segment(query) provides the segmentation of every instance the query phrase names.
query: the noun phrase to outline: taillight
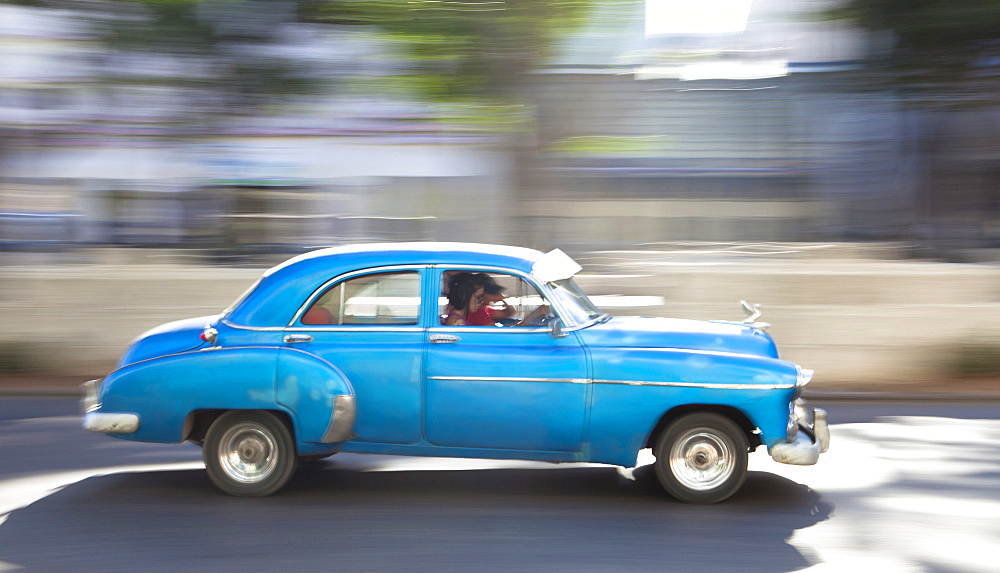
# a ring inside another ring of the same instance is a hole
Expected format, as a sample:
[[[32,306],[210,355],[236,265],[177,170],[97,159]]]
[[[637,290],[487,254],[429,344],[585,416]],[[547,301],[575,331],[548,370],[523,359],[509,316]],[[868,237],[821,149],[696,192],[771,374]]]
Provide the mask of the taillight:
[[[218,331],[213,328],[209,327],[202,331],[200,335],[200,339],[210,344],[215,345],[217,339]]]

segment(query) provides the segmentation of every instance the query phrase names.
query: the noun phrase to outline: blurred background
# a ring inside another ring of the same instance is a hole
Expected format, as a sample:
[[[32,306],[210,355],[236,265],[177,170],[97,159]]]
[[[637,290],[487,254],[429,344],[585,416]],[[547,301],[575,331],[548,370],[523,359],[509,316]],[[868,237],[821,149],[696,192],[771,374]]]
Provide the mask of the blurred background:
[[[935,389],[960,382],[995,387],[1000,375],[1000,99],[1000,0],[465,0],[0,0],[0,376],[0,380],[79,379],[104,374],[134,335],[163,321],[220,312],[266,267],[311,248],[368,241],[454,240],[564,249],[586,267],[581,283],[611,313],[740,320],[739,299],[760,303],[785,356],[817,370],[816,386],[861,388],[916,382]]]

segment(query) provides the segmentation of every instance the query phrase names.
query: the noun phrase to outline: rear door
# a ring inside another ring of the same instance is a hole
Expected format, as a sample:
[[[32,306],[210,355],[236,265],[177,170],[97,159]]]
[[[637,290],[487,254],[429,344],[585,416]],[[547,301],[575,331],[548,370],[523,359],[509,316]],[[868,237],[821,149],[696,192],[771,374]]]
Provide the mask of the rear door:
[[[343,372],[354,388],[357,411],[354,429],[355,441],[400,444],[418,443],[421,437],[422,367],[425,337],[420,321],[421,284],[425,270],[419,267],[385,267],[354,272],[335,278],[318,291],[306,309],[284,333],[284,344],[320,356]]]

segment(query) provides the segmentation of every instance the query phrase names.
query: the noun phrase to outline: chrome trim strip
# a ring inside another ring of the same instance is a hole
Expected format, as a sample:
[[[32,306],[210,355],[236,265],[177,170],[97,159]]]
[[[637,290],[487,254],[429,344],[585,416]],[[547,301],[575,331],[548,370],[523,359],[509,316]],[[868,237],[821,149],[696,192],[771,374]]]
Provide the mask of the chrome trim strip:
[[[743,384],[721,383],[696,383],[674,382],[629,381],[627,380],[595,380],[592,383],[599,384],[641,386],[676,387],[683,388],[698,388],[732,390],[774,390],[795,389],[795,384]]]
[[[794,389],[795,385],[783,384],[745,384],[711,383],[660,382],[642,381],[612,380],[591,380],[579,378],[566,379],[554,378],[506,377],[447,376],[429,376],[430,380],[479,382],[486,381],[513,382],[571,383],[580,384],[588,383],[613,385],[646,386],[738,390],[763,390]]]
[[[355,397],[352,395],[338,395],[334,397],[334,410],[328,427],[322,439],[322,443],[332,443],[344,441],[350,438],[355,420],[356,416],[356,410]]]
[[[136,414],[92,412],[86,414],[83,419],[83,426],[85,430],[93,432],[127,434],[135,433],[139,427],[139,418]]]
[[[231,322],[224,317],[220,322],[232,328],[240,330],[256,332],[267,332],[284,331],[285,327],[282,326],[278,327],[255,327],[246,325],[242,325]]]
[[[518,377],[486,377],[464,376],[430,376],[429,379],[434,380],[446,381],[493,382],[529,382],[552,383],[562,383],[585,384],[590,382],[590,380],[581,378],[562,379],[558,378],[540,378]]]
[[[288,346],[272,345],[262,345],[260,346],[248,345],[227,347],[216,346],[168,354],[147,358],[127,365],[117,369],[109,375],[113,374],[136,365],[161,359],[170,357],[208,352],[219,352],[235,350],[260,350],[264,349],[279,350],[289,350],[306,353],[299,349]],[[103,385],[103,378],[101,382]]]
[[[450,332],[458,330],[469,332],[489,332],[493,333],[508,332],[522,333],[535,332],[546,333],[550,330],[546,327],[508,327],[502,328],[483,326],[432,326],[426,329],[419,325],[388,326],[384,325],[352,325],[348,326],[330,325],[275,327],[253,327],[242,325],[237,325],[222,319],[222,323],[234,329],[253,332],[377,332],[411,332],[415,331],[442,332]],[[565,327],[563,332],[572,332],[591,325],[593,321],[576,327]]]
[[[505,327],[485,326],[473,326],[463,325],[461,326],[436,326],[426,329],[430,333],[445,333],[460,332],[465,333],[484,332],[492,334],[497,333],[541,333],[545,334],[549,332],[548,327],[524,326],[509,326]]]
[[[734,352],[730,351],[680,348],[656,348],[619,346],[618,349],[625,351],[659,352],[670,353],[693,354],[711,356],[719,356],[758,359],[764,361],[779,361],[782,359],[778,359],[768,356],[763,356],[758,354]]]
[[[366,332],[404,332],[423,331],[422,327],[418,325],[405,325],[397,326],[375,325],[351,325],[347,326],[333,325],[300,326],[288,327],[253,327],[234,324],[222,319],[222,323],[234,329],[253,332]]]
[[[343,326],[335,325],[300,326],[284,328],[278,330],[289,332],[327,332],[332,333],[345,332],[422,332],[423,328],[418,325],[392,326],[381,325],[361,326],[357,325]]]

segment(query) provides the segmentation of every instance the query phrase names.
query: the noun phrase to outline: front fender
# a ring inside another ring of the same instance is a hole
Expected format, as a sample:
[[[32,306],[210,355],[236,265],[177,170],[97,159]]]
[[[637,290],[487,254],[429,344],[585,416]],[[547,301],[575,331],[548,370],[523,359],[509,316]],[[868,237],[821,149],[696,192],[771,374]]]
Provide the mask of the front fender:
[[[733,408],[746,417],[750,425],[760,430],[760,441],[768,447],[786,438],[789,409],[797,384],[797,370],[794,364],[773,358],[717,352],[702,352],[679,349],[627,348],[592,348],[594,379],[593,401],[588,440],[592,460],[627,465],[634,462],[636,452],[649,441],[651,433],[668,412],[683,406],[702,405],[708,408]]]

